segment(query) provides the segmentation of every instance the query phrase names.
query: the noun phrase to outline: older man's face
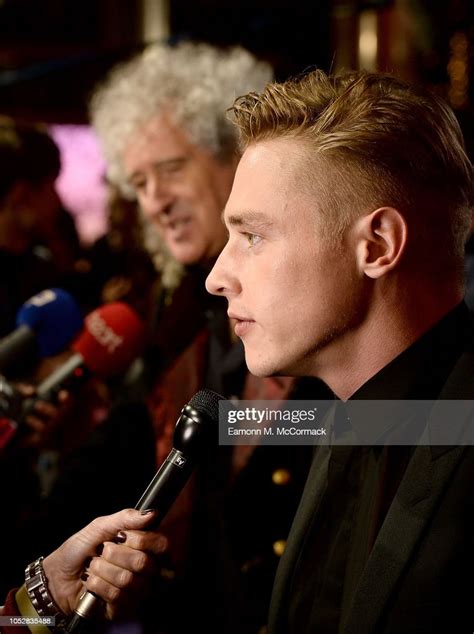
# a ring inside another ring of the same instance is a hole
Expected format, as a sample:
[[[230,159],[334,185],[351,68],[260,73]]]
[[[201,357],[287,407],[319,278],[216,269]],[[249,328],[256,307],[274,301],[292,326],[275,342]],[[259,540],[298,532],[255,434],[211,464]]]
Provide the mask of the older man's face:
[[[208,261],[217,256],[225,243],[226,231],[220,216],[230,192],[235,171],[235,163],[221,163],[212,154],[190,142],[185,131],[173,123],[167,115],[161,115],[152,119],[136,133],[123,154],[123,164],[129,181],[136,192],[139,203],[144,213],[153,223],[174,258],[182,264],[193,264]]]
[[[325,366],[344,354],[344,348],[352,330],[360,323],[362,306],[360,300],[364,283],[358,271],[355,251],[350,244],[350,234],[337,249],[323,234],[320,219],[320,199],[302,190],[295,172],[303,168],[300,142],[290,139],[278,139],[257,143],[246,150],[237,169],[235,180],[224,214],[225,222],[229,230],[229,240],[209,276],[206,285],[209,292],[225,296],[229,303],[229,316],[236,320],[235,333],[243,340],[248,370],[259,376],[279,374],[325,376]]]

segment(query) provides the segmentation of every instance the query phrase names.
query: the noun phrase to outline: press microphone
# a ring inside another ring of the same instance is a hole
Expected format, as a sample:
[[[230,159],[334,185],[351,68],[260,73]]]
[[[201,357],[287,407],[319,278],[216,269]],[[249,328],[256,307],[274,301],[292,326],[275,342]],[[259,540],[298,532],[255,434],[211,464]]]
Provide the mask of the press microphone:
[[[53,372],[36,387],[36,397],[45,400],[53,400],[58,392],[63,389],[74,389],[75,384],[80,384],[92,374],[104,379],[123,373],[140,353],[145,339],[145,330],[143,322],[131,307],[121,302],[113,302],[102,306],[88,314],[84,321],[84,328],[72,345],[73,354],[66,362]]]
[[[36,388],[34,397],[26,398],[12,385],[0,375],[0,454],[9,444],[23,424],[27,415],[31,413],[37,400],[54,401],[59,391],[65,389],[72,391],[93,374],[101,378],[105,379],[124,372],[141,351],[144,338],[144,325],[136,313],[126,304],[118,302],[105,305],[95,310],[86,317],[83,330],[72,346],[74,353],[71,357],[41,383]]]
[[[206,389],[197,392],[182,410],[176,425],[173,438],[173,447],[165,460],[134,508],[138,510],[152,509],[158,511],[152,527],[157,528],[183,488],[197,463],[204,458],[207,449],[217,442],[219,403],[224,397],[210,390]],[[88,623],[95,615],[102,604],[102,600],[87,590],[81,597],[73,615],[65,631],[69,634],[73,633],[79,634],[87,631]]]
[[[61,289],[53,288],[42,291],[25,302],[18,312],[16,320],[16,329],[0,341],[0,373],[5,373],[13,363],[18,363],[20,359],[37,356],[42,357],[55,355],[64,349],[73,339],[82,327],[82,318],[80,309],[72,295]]]

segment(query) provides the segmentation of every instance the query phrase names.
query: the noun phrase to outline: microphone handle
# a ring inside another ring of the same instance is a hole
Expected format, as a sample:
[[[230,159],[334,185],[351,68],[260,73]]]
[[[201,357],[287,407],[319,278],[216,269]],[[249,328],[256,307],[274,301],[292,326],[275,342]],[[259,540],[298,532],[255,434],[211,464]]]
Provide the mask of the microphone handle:
[[[39,384],[36,389],[36,395],[43,400],[53,400],[57,392],[68,385],[76,379],[82,379],[85,369],[83,356],[76,352],[64,363],[54,371]]]
[[[134,509],[141,510],[153,509],[158,513],[153,523],[153,527],[157,528],[189,478],[191,474],[194,464],[179,450],[172,448],[172,449],[136,505]]]
[[[5,372],[16,359],[26,357],[33,353],[37,353],[37,345],[35,333],[27,325],[22,325],[5,337],[0,342],[0,372]]]
[[[141,510],[153,509],[159,512],[153,523],[153,528],[157,528],[189,478],[195,464],[190,460],[179,450],[173,448],[170,452],[136,505],[134,509]],[[65,630],[66,634],[86,634],[91,620],[95,615],[102,604],[102,600],[87,590],[81,597],[73,615]]]
[[[73,391],[76,385],[80,385],[90,376],[90,372],[84,364],[84,359],[79,353],[75,353],[63,364],[43,380],[36,388],[36,393],[33,397],[25,398],[23,401],[18,422],[22,424],[27,416],[32,413],[35,404],[38,399],[52,403],[56,402],[59,391],[64,389]]]

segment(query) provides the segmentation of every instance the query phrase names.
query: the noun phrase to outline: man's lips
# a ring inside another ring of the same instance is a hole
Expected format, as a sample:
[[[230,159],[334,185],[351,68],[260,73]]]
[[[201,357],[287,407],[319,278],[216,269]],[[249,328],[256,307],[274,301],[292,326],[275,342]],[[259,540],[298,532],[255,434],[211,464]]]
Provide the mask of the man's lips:
[[[248,332],[248,331],[255,322],[255,321],[246,317],[232,313],[233,312],[228,312],[229,318],[235,321],[234,331],[237,336],[241,337]]]
[[[252,319],[246,316],[237,314],[233,312],[229,311],[228,312],[228,317],[237,321],[253,321]]]

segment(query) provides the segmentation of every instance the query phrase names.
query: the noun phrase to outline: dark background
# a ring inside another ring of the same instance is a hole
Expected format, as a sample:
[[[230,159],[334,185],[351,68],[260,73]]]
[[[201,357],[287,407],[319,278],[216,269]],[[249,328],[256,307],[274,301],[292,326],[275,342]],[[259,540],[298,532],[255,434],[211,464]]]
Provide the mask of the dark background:
[[[461,33],[468,43],[467,59],[469,80],[473,54],[474,24],[474,3],[460,0],[351,0],[320,0],[306,1],[270,0],[169,0],[170,40],[199,39],[223,45],[241,44],[273,63],[280,80],[315,65],[326,70],[334,66],[338,52],[345,50],[345,66],[358,67],[353,52],[360,13],[367,9],[376,9],[379,21],[380,52],[378,66],[426,83],[448,96],[450,79],[448,70],[454,34]],[[87,101],[94,86],[111,66],[143,48],[143,0],[0,0],[0,112],[37,120],[63,122],[85,122],[87,118]],[[465,90],[466,97],[461,106],[455,106],[464,120],[469,121],[473,94],[470,80]],[[400,67],[391,50],[401,44],[409,51]]]

